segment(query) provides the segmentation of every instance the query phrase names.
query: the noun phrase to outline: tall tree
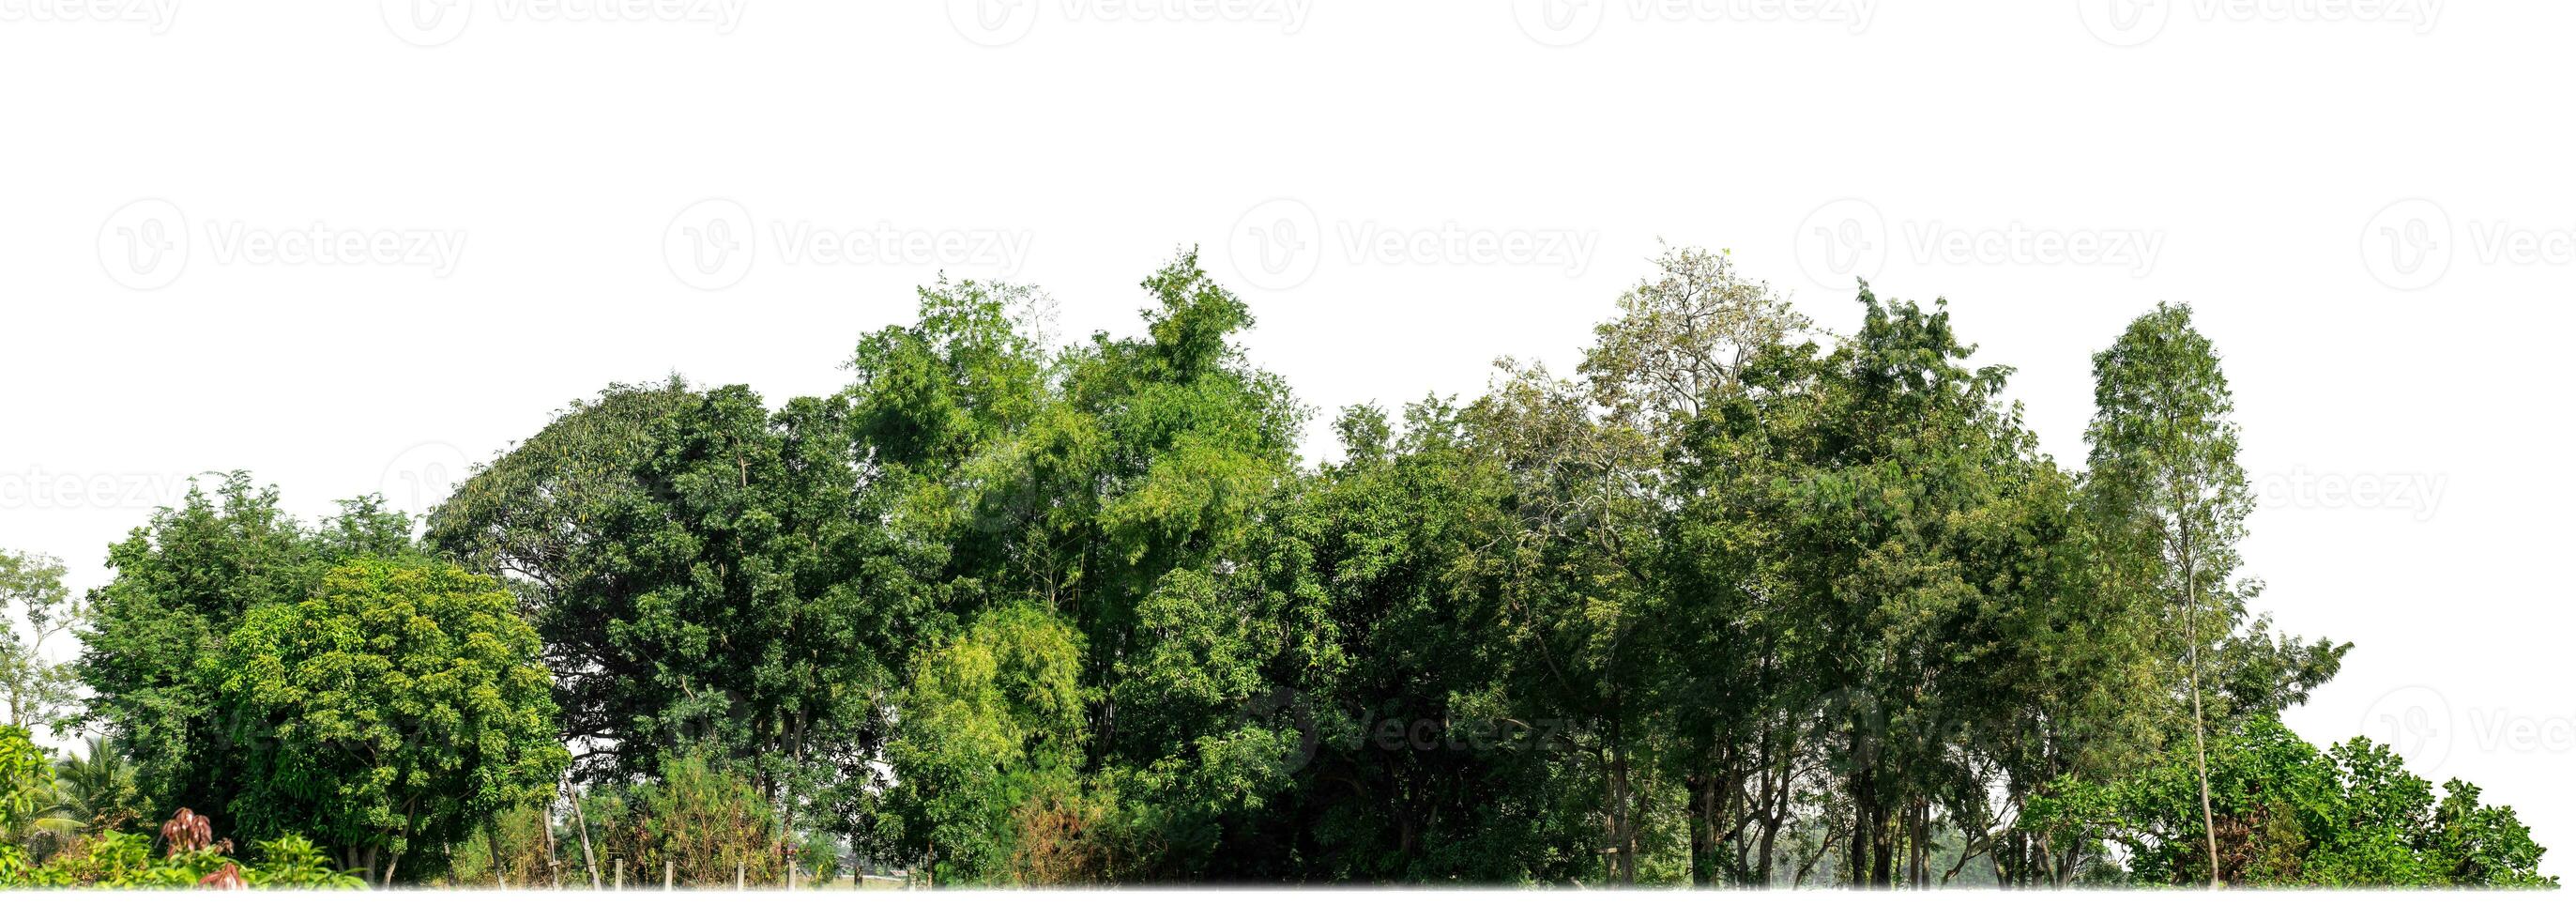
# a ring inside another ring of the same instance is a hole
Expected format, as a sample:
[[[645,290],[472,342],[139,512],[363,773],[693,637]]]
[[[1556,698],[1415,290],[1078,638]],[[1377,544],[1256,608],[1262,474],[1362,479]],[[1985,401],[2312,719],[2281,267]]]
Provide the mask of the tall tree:
[[[852,424],[900,535],[943,547],[925,590],[943,620],[969,628],[990,612],[1032,603],[1080,635],[1085,714],[1082,774],[1166,840],[1212,842],[1285,780],[1266,753],[1286,743],[1278,726],[1248,727],[1237,714],[1265,692],[1277,669],[1296,669],[1297,650],[1274,621],[1248,618],[1233,564],[1261,507],[1294,474],[1296,432],[1306,415],[1278,378],[1250,366],[1234,339],[1252,323],[1248,306],[1208,277],[1191,251],[1146,278],[1145,336],[1120,338],[1101,333],[1042,362],[1025,309],[1039,300],[1025,289],[962,283],[924,291],[921,321],[871,336],[859,348]],[[1167,861],[1131,869],[1149,877],[1191,877],[1208,871],[1208,846],[1174,845]]]
[[[1659,536],[1654,547],[1635,551],[1646,572],[1644,634],[1648,707],[1663,726],[1658,738],[1682,784],[1692,882],[1713,885],[1720,875],[1720,848],[1743,829],[1758,828],[1762,843],[1736,849],[1724,867],[1729,882],[1759,885],[1787,810],[1789,784],[1779,776],[1790,760],[1784,722],[1765,709],[1785,692],[1779,610],[1771,609],[1760,556],[1764,535],[1725,510],[1741,487],[1723,466],[1692,466],[1691,442],[1690,427],[1709,408],[1739,395],[1743,374],[1757,356],[1811,330],[1809,321],[1766,286],[1739,276],[1728,253],[1673,247],[1657,258],[1658,273],[1620,296],[1617,316],[1599,326],[1580,368],[1607,429],[1636,431],[1641,439],[1635,478],[1649,500],[1637,508]]]
[[[2180,636],[2184,691],[2193,741],[2209,886],[2219,885],[2217,829],[2213,819],[2206,754],[2209,721],[2202,659],[2211,639],[2232,633],[2243,600],[2230,580],[2239,560],[2236,547],[2254,499],[2238,460],[2238,436],[2231,417],[2233,399],[2210,342],[2193,328],[2188,305],[2163,304],[2134,321],[2111,347],[2094,356],[2096,412],[2087,432],[2091,484],[2105,520],[2130,561],[2128,587],[2158,605]]]

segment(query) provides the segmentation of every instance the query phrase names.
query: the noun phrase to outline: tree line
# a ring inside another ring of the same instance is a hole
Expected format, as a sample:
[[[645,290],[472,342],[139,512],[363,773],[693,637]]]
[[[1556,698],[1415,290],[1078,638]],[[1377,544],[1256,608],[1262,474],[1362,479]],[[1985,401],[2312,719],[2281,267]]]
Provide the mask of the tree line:
[[[370,882],[596,883],[609,856],[672,859],[697,884],[809,865],[901,867],[935,885],[1293,882],[1762,886],[2382,885],[2552,886],[2527,827],[2465,782],[2434,787],[2362,738],[2320,752],[2277,720],[2335,674],[2351,646],[2279,633],[2237,553],[2252,505],[2219,353],[2180,304],[2157,304],[2093,356],[2096,404],[2080,469],[2047,457],[2003,390],[2011,369],[1977,364],[1946,309],[1860,291],[1855,332],[1831,334],[1718,252],[1676,247],[1619,300],[1569,373],[1505,359],[1482,394],[1341,409],[1332,460],[1299,455],[1311,409],[1239,346],[1253,312],[1183,252],[1144,280],[1143,334],[1052,343],[1047,296],[1028,286],[946,279],[920,290],[917,317],[860,338],[842,391],[769,403],[746,386],[612,385],[491,459],[420,522],[363,497],[308,525],[246,473],[194,490],[109,549],[112,580],[84,595],[11,588],[35,628],[77,622],[78,660],[10,670],[12,718],[94,731],[131,788],[74,821],[107,826],[188,806],[248,840],[298,835]]]

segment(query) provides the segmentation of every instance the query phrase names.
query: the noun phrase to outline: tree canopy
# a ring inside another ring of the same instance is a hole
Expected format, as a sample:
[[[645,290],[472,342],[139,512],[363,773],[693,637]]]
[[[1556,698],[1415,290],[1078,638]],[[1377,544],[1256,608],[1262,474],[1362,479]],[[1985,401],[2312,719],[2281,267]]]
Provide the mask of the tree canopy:
[[[1849,334],[1836,334],[1717,252],[1675,247],[1617,301],[1568,371],[1507,357],[1481,392],[1339,409],[1337,459],[1309,463],[1298,441],[1314,411],[1243,347],[1254,311],[1184,251],[1143,279],[1137,328],[1060,342],[1039,289],[945,277],[920,289],[914,318],[860,336],[838,391],[770,402],[743,385],[613,384],[479,466],[418,533],[371,498],[307,526],[244,473],[219,478],[109,548],[113,579],[74,602],[45,560],[1,556],[0,593],[40,628],[78,622],[81,695],[25,666],[7,670],[14,721],[72,721],[99,732],[69,812],[202,810],[230,832],[306,843],[377,881],[529,883],[656,859],[693,885],[898,868],[935,885],[1325,882],[1894,887],[2128,885],[2552,886],[2529,828],[2464,781],[2435,787],[2365,740],[2314,748],[2278,718],[2335,675],[2351,646],[2276,632],[2238,550],[2253,506],[2220,353],[2183,304],[2156,305],[2093,358],[2096,407],[2080,469],[2051,458],[1948,308],[1860,289]],[[22,822],[58,799],[13,786],[0,817]],[[0,848],[23,878],[38,860]]]

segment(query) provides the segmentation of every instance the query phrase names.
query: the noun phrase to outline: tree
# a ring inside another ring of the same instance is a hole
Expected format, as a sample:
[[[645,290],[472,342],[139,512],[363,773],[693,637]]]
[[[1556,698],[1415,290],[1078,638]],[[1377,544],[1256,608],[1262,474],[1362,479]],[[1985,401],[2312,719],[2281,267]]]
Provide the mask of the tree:
[[[143,815],[140,791],[136,784],[136,771],[132,763],[118,753],[106,739],[94,737],[87,740],[85,750],[65,752],[56,762],[55,771],[64,796],[85,826],[98,829],[115,829]]]
[[[45,643],[80,625],[86,613],[61,583],[65,571],[60,560],[47,556],[0,551],[0,702],[8,706],[8,724],[24,730],[42,725],[59,731],[67,723],[78,698],[78,681],[70,664],[56,661],[46,652]],[[11,617],[13,606],[26,624],[23,634]]]
[[[1351,406],[1336,420],[1345,458],[1275,496],[1245,554],[1242,571],[1260,614],[1299,638],[1305,670],[1280,675],[1281,684],[1251,714],[1287,714],[1306,737],[1289,755],[1295,781],[1247,836],[1269,846],[1239,848],[1237,857],[1278,877],[1339,881],[1554,881],[1595,876],[1600,826],[1557,808],[1572,755],[1564,719],[1513,693],[1519,671],[1517,625],[1503,609],[1506,547],[1520,524],[1512,513],[1513,479],[1495,454],[1474,444],[1457,403],[1430,398],[1404,408],[1401,435],[1375,405]]]
[[[675,378],[660,387],[611,387],[595,400],[575,404],[527,442],[476,471],[430,518],[429,540],[475,571],[506,578],[544,643],[567,740],[583,753],[576,778],[587,783],[657,777],[663,758],[697,752],[741,766],[786,822],[810,805],[826,820],[847,828],[879,777],[870,765],[880,753],[903,644],[926,627],[903,545],[878,522],[886,511],[863,489],[842,400],[802,398],[772,413],[740,385],[700,391]]]
[[[748,777],[726,766],[726,760],[696,752],[679,752],[663,758],[661,775],[637,784],[602,784],[585,797],[581,819],[591,825],[607,859],[621,859],[650,878],[667,862],[679,884],[701,887],[730,887],[740,871],[746,884],[784,885],[791,840],[768,799]]]
[[[904,544],[926,543],[918,597],[931,599],[927,621],[968,629],[991,612],[1033,605],[1080,636],[1084,746],[1077,785],[1043,792],[1076,812],[1118,803],[1117,819],[1174,844],[1159,851],[1169,862],[1125,868],[1139,878],[1197,878],[1217,864],[1209,854],[1285,777],[1267,756],[1294,737],[1280,725],[1247,726],[1239,714],[1313,649],[1247,607],[1231,569],[1271,493],[1294,478],[1294,440],[1305,413],[1276,376],[1252,368],[1233,339],[1251,324],[1250,308],[1200,270],[1195,252],[1185,252],[1144,280],[1146,336],[1115,339],[1104,332],[1041,363],[1028,308],[1041,300],[1027,290],[962,282],[924,291],[921,320],[868,337],[857,352],[851,430],[870,466],[865,490],[891,512],[886,522]],[[1009,851],[985,811],[961,812],[948,858]],[[921,648],[938,648],[950,635],[925,629]]]
[[[2112,599],[2151,604],[2178,628],[2184,688],[2199,780],[2207,882],[2220,883],[2218,832],[2210,799],[2206,749],[2212,719],[2207,662],[2215,641],[2233,638],[2257,585],[2231,581],[2240,558],[2236,546],[2254,501],[2238,459],[2238,440],[2229,388],[2212,344],[2192,327],[2188,305],[2163,303],[2131,324],[2110,348],[2095,355],[2096,413],[2086,435],[2091,448],[2089,484],[2113,552]],[[2334,672],[2343,650],[2323,643],[2303,649],[2290,642],[2284,655],[2259,655],[2242,670],[2260,671],[2265,685],[2278,673],[2294,683],[2285,688],[2258,685],[2251,691],[2267,697],[2296,696]]]
[[[1658,536],[1652,546],[1629,550],[1644,573],[1642,632],[1645,706],[1662,729],[1656,740],[1682,786],[1691,881],[1704,887],[1719,880],[1721,841],[1740,828],[1758,828],[1761,843],[1736,848],[1725,875],[1736,884],[1764,884],[1773,841],[1787,818],[1789,738],[1768,708],[1786,693],[1778,612],[1766,610],[1759,533],[1741,513],[1741,488],[1725,465],[1695,466],[1691,428],[1707,409],[1740,395],[1745,372],[1758,356],[1810,331],[1810,322],[1765,286],[1738,276],[1728,253],[1669,247],[1657,260],[1658,273],[1620,297],[1618,316],[1598,326],[1581,368],[1606,429],[1638,432],[1637,470],[1627,474],[1650,499],[1637,508]]]
[[[1483,393],[1342,410],[1339,458],[1309,465],[1297,452],[1309,410],[1244,347],[1254,311],[1182,252],[1144,278],[1140,329],[1055,344],[1037,289],[947,278],[919,289],[917,315],[859,338],[843,390],[771,403],[744,386],[612,385],[482,466],[429,520],[430,559],[405,520],[365,498],[308,527],[240,473],[206,484],[110,549],[115,577],[72,606],[51,560],[0,557],[0,593],[41,629],[80,614],[92,747],[0,811],[41,845],[0,850],[0,880],[150,885],[290,879],[194,850],[162,855],[112,824],[186,803],[245,833],[309,832],[377,879],[534,882],[555,875],[557,793],[586,862],[670,863],[693,886],[834,870],[842,855],[909,865],[940,886],[1194,881],[1902,886],[2138,884],[2550,886],[2529,828],[2469,784],[2431,785],[2367,743],[2310,748],[2276,718],[2335,674],[2348,647],[2275,633],[2235,553],[2250,502],[2216,353],[2181,306],[2159,306],[2099,355],[2088,470],[2058,466],[1948,312],[1863,291],[1853,334],[1828,336],[1720,252],[1671,247],[1600,325],[1571,376],[1507,360]],[[289,865],[319,862],[310,844],[281,839]],[[7,700],[19,712],[65,697],[31,690]],[[41,773],[42,751],[0,766]]]
[[[402,556],[413,553],[410,520],[372,496],[340,502],[340,514],[309,530],[281,510],[275,489],[255,487],[248,473],[234,472],[218,479],[211,494],[195,481],[179,507],[156,510],[149,522],[108,549],[112,580],[88,593],[89,617],[78,632],[83,649],[73,671],[91,689],[83,717],[135,761],[147,815],[189,806],[227,823],[240,772],[231,738],[246,726],[225,724],[197,659],[214,652],[253,607],[304,601],[334,565],[361,556]]]
[[[1654,261],[1659,271],[1620,296],[1615,318],[1595,326],[1595,342],[1586,349],[1580,371],[1593,388],[1594,400],[1616,416],[1631,419],[1669,438],[1715,400],[1734,395],[1749,364],[1765,351],[1812,332],[1812,323],[1763,284],[1738,275],[1729,252],[1670,246]]]
[[[32,861],[21,843],[38,821],[45,818],[53,776],[44,758],[44,751],[35,745],[26,729],[15,726],[0,726],[0,883],[15,878],[30,868]]]
[[[982,615],[966,633],[925,656],[900,704],[904,729],[887,756],[900,780],[887,807],[893,848],[939,880],[986,882],[1006,879],[1015,860],[1015,813],[1039,791],[1070,782],[1083,753],[1085,693],[1080,685],[1080,640],[1073,630],[1036,605],[1023,603]]]
[[[548,799],[568,757],[557,741],[554,709],[534,630],[516,617],[514,600],[492,580],[446,565],[363,559],[330,570],[313,599],[253,609],[203,666],[244,752],[235,822],[251,834],[309,832],[342,850],[344,865],[366,867],[387,885],[398,879],[405,854],[439,852],[500,810]]]

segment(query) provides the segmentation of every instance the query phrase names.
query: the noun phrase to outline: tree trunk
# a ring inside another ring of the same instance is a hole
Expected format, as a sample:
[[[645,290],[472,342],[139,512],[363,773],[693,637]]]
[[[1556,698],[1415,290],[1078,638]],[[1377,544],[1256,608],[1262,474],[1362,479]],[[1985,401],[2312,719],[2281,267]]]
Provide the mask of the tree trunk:
[[[2209,887],[2214,890],[2220,887],[2220,875],[2206,753],[2206,727],[2200,683],[2200,640],[2197,628],[2196,556],[2192,544],[2192,531],[2189,521],[2189,492],[2185,492],[2177,519],[2185,577],[2183,610],[2186,623],[2190,695],[2192,700],[2196,768],[2208,859]]]
[[[1855,774],[1852,788],[1853,806],[1852,827],[1846,871],[1851,887],[1859,889],[1868,887],[1870,879],[1869,867],[1875,850],[1873,804],[1866,769]]]
[[[1757,850],[1760,867],[1757,877],[1758,887],[1770,887],[1773,878],[1776,839],[1786,819],[1786,802],[1790,793],[1791,771],[1794,767],[1794,753],[1783,749],[1779,754],[1779,775],[1775,786],[1766,761],[1763,785],[1762,830]]]
[[[1893,889],[1893,879],[1892,875],[1895,840],[1893,813],[1885,804],[1874,807],[1876,826],[1873,830],[1876,845],[1872,854],[1873,859],[1870,879],[1871,887],[1883,890]]]
[[[492,872],[496,887],[506,889],[506,869],[503,852],[499,840],[500,826],[497,813],[486,820],[487,853],[492,865]]]
[[[1689,867],[1692,887],[1712,888],[1715,857],[1712,838],[1716,817],[1711,814],[1712,780],[1705,773],[1684,778],[1689,836]]]
[[[555,890],[561,890],[560,861],[558,857],[557,840],[552,829],[551,807],[539,810],[538,818],[547,864],[550,887]]]
[[[1634,852],[1636,839],[1633,817],[1630,813],[1630,788],[1629,765],[1624,747],[1613,740],[1609,787],[1609,809],[1611,842],[1617,849],[1613,861],[1613,882],[1622,886],[1633,885],[1635,880]]]

